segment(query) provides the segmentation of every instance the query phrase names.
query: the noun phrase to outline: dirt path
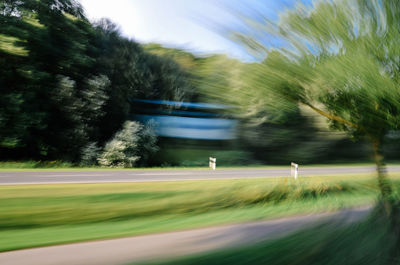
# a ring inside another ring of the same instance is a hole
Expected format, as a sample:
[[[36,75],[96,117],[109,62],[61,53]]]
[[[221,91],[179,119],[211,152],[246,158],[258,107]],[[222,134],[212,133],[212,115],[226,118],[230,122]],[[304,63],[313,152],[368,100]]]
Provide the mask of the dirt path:
[[[133,237],[54,246],[0,253],[0,264],[9,265],[105,265],[119,265],[128,263],[158,259],[170,258],[213,250],[263,241],[286,235],[302,228],[327,220],[338,220],[341,224],[355,222],[366,216],[370,212],[371,207],[364,207],[333,213],[315,214],[307,216],[303,216],[237,224],[191,230]]]

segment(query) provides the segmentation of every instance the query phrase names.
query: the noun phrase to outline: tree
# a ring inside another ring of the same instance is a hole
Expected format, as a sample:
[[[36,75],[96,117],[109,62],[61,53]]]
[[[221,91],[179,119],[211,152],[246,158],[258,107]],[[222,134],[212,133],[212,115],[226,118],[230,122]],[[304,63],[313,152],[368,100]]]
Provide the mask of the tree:
[[[91,71],[94,59],[92,51],[94,47],[91,42],[94,32],[89,22],[84,16],[80,4],[75,0],[10,1],[2,0],[0,4],[0,42],[10,40],[7,46],[0,45],[0,58],[1,70],[0,87],[2,95],[10,99],[11,105],[3,99],[0,103],[1,117],[0,128],[0,136],[3,140],[0,146],[6,158],[51,159],[73,160],[79,157],[80,149],[84,144],[89,136],[86,129],[90,124],[96,110],[87,107],[95,101],[102,106],[104,100],[97,101],[104,96],[104,88],[108,83],[104,80],[104,86],[97,86],[91,81],[100,77]],[[87,98],[86,92],[100,89],[94,98]],[[14,151],[16,156],[10,156]]]
[[[319,2],[311,8],[299,5],[295,10],[283,14],[278,25],[273,23],[264,17],[258,20],[252,19],[247,25],[248,32],[236,33],[235,39],[262,54],[266,54],[266,58],[255,66],[254,74],[258,77],[252,80],[251,92],[240,93],[241,102],[249,106],[250,112],[259,114],[264,112],[271,102],[278,106],[289,106],[294,103],[305,105],[328,119],[332,128],[346,132],[353,138],[364,136],[368,138],[373,148],[381,194],[387,206],[393,203],[393,193],[387,177],[381,151],[383,138],[389,131],[398,129],[400,118],[400,88],[399,83],[400,69],[399,65],[400,51],[398,41],[400,37],[400,3],[395,0],[360,0]],[[265,39],[250,36],[270,36],[275,35],[283,41],[284,46],[278,49],[269,49]]]
[[[0,102],[0,159],[11,159],[65,160],[78,163],[83,153],[93,153],[92,142],[101,146],[113,136],[132,115],[132,98],[160,99],[182,101],[189,99],[194,90],[187,80],[188,74],[172,59],[148,53],[136,42],[122,37],[116,25],[105,18],[91,25],[77,0],[42,0],[38,1],[24,0],[0,0],[0,91],[2,95]],[[86,157],[85,161],[94,160]]]

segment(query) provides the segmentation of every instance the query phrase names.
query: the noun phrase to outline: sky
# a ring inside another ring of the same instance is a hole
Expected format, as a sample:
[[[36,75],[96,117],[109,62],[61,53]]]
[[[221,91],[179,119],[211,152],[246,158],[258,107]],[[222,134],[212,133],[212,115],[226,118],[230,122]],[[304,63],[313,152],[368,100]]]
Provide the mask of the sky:
[[[252,57],[241,47],[219,33],[217,25],[227,26],[233,28],[239,23],[237,18],[233,15],[232,10],[257,10],[270,19],[275,20],[279,18],[278,14],[288,8],[292,8],[300,2],[308,2],[312,0],[115,0],[111,1],[99,0],[80,0],[89,19],[94,20],[105,17],[119,25],[123,35],[142,43],[156,42],[168,47],[181,48],[199,54],[223,53],[229,56],[243,60],[248,60]]]

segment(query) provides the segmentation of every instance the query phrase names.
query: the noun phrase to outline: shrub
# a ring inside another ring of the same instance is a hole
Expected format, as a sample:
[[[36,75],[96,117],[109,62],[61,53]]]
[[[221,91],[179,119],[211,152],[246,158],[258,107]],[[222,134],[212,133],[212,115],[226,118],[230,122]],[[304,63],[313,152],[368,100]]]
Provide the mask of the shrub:
[[[137,149],[139,138],[139,131],[143,128],[139,123],[131,121],[126,121],[124,124],[122,129],[116,133],[112,140],[106,143],[103,152],[98,159],[99,164],[103,166],[112,167],[133,167],[136,161],[140,158],[137,153]]]
[[[150,122],[144,126],[138,122],[130,121],[126,121],[124,124],[122,129],[116,133],[113,139],[107,142],[102,153],[97,160],[101,166],[114,167],[133,167],[137,164],[146,165],[151,155],[158,151],[158,147],[156,145],[157,139],[154,130],[154,123]]]
[[[156,124],[154,120],[151,120],[145,124],[139,134],[138,149],[138,154],[140,155],[140,159],[138,160],[137,164],[141,166],[148,166],[152,157],[159,149],[157,145],[157,137],[155,133],[155,128]]]
[[[93,165],[97,164],[97,159],[99,154],[101,150],[101,148],[97,146],[98,145],[94,142],[90,142],[82,148],[81,153],[81,164],[84,165]]]

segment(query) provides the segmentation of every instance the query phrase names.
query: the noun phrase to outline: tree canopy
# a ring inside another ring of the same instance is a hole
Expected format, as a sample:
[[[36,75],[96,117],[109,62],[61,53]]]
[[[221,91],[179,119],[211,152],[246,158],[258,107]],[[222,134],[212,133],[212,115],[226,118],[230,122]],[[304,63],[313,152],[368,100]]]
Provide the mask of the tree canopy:
[[[339,1],[316,2],[312,8],[298,5],[296,9],[283,13],[278,23],[273,23],[260,14],[260,19],[245,20],[247,31],[236,33],[236,40],[266,56],[260,63],[255,63],[246,90],[234,96],[242,106],[247,106],[248,113],[269,119],[268,110],[275,108],[295,107],[299,105],[307,106],[319,114],[327,118],[332,128],[343,131],[355,138],[362,136],[369,138],[375,152],[375,158],[379,171],[379,177],[382,193],[385,197],[391,191],[385,180],[384,171],[380,150],[383,137],[391,130],[397,130],[400,123],[400,102],[399,69],[400,48],[398,41],[400,37],[400,3],[395,0],[355,0]],[[269,49],[265,38],[273,36],[281,39],[284,44],[281,48]]]

